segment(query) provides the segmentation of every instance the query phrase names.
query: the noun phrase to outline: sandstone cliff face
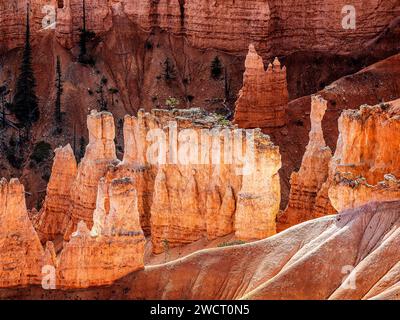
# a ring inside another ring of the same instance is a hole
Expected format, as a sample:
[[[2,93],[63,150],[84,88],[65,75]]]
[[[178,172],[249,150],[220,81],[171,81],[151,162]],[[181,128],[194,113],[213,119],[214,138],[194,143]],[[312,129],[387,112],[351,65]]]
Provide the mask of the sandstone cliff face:
[[[86,5],[86,16],[88,28],[100,34],[110,29],[113,24],[112,16],[124,15],[143,29],[148,30],[154,27],[159,27],[176,35],[184,35],[192,46],[200,48],[213,48],[236,51],[244,51],[249,43],[256,43],[264,52],[273,51],[275,55],[302,50],[314,50],[348,52],[356,50],[375,38],[380,33],[399,15],[400,7],[396,0],[389,0],[384,2],[372,1],[366,3],[361,0],[353,1],[357,16],[357,32],[352,32],[342,27],[343,14],[341,9],[348,3],[333,1],[300,1],[291,0],[283,2],[275,0],[247,0],[215,2],[201,0],[172,1],[162,0],[157,2],[133,0],[108,1],[104,0],[87,0]],[[63,0],[63,8],[59,8],[55,1],[50,1],[57,9],[57,35],[60,42],[68,48],[77,43],[79,30],[82,25],[82,3],[77,0]],[[10,48],[23,43],[23,19],[25,3],[17,0],[10,1],[2,0],[0,3],[1,31],[6,37],[3,46]],[[35,19],[34,29],[39,30],[43,16],[42,7],[49,1],[35,0],[31,2]]]
[[[235,138],[235,127],[220,127],[217,118],[203,114],[199,109],[166,111],[162,110],[154,110],[150,113],[139,112],[137,119],[125,119],[132,125],[126,129],[131,145],[136,151],[128,149],[121,166],[129,161],[143,164],[155,173],[151,210],[149,214],[151,225],[151,236],[154,252],[159,253],[172,247],[193,242],[204,237],[212,239],[235,232],[240,239],[259,239],[275,233],[275,217],[278,211],[280,194],[277,172],[280,167],[279,149],[273,145],[267,136],[258,131],[254,135],[255,146],[250,150],[251,144],[247,145],[246,137],[251,131],[242,132],[241,138]],[[158,130],[158,134],[164,138],[167,147],[162,162],[154,161],[159,155],[156,150],[152,161],[148,158],[153,145],[144,139],[151,128]],[[250,166],[248,174],[242,174],[246,163]],[[244,159],[253,152],[254,150],[254,159]],[[252,210],[256,210],[258,215],[251,215]],[[235,141],[242,141],[236,146]]]
[[[258,55],[253,45],[250,45],[245,64],[245,71],[243,81],[243,86],[239,93],[239,96],[235,106],[235,111],[234,122],[243,128],[271,128],[284,126],[286,122],[286,111],[289,99],[288,95],[286,75],[286,67],[281,68],[279,60],[276,57],[273,64],[269,64],[266,72],[264,66],[261,56]]]
[[[152,241],[153,245],[153,252],[159,253],[176,246],[193,242],[198,240],[206,234],[206,221],[204,213],[200,211],[198,187],[195,176],[196,171],[182,172],[172,167],[165,170],[160,169],[156,177],[153,203],[151,211]]]
[[[350,208],[356,208],[372,201],[387,201],[400,199],[400,180],[390,174],[385,175],[382,181],[375,185],[370,185],[364,177],[356,176],[349,173],[343,173],[337,172],[334,178],[334,182],[329,188],[329,198],[333,206],[336,210],[341,211]]]
[[[244,240],[262,239],[267,237],[276,233],[276,216],[279,211],[280,201],[280,185],[278,172],[281,167],[281,159],[278,148],[269,139],[262,138],[257,136],[254,151],[254,167],[250,174],[244,175],[242,185],[237,197],[237,208],[235,220],[235,234],[237,238]],[[264,136],[260,131],[260,136]]]
[[[39,213],[38,221],[35,224],[35,228],[40,238],[42,243],[55,240],[58,237],[62,237],[64,234],[71,217],[69,215],[69,208],[71,204],[71,192],[73,192],[72,187],[77,175],[77,163],[72,149],[70,145],[69,145],[55,149],[55,155],[50,179],[47,187],[46,198],[42,208]]]
[[[327,110],[322,121],[322,126],[326,143],[332,150],[336,149],[338,134],[338,120],[343,110],[350,109],[357,109],[363,104],[375,105],[382,101],[391,101],[399,97],[400,75],[400,55],[398,54],[369,66],[356,73],[341,78],[317,93],[328,102]],[[279,145],[282,158],[281,182],[282,190],[282,203],[286,208],[290,191],[290,179],[292,172],[300,169],[302,158],[309,140],[308,136],[311,128],[310,117],[311,96],[307,96],[290,101],[287,112],[288,116],[287,131],[285,128],[269,133],[275,144]],[[326,190],[326,198],[318,197],[317,202],[323,213],[326,201],[329,203],[328,195]],[[295,72],[293,65],[289,71]],[[299,66],[299,70],[303,70],[303,66]],[[289,89],[293,93],[296,89]],[[290,75],[287,80],[290,81]]]
[[[146,125],[142,116],[138,114],[138,118],[126,115],[124,118],[124,125],[123,129],[124,139],[124,151],[123,160],[116,166],[110,167],[106,176],[106,180],[110,181],[115,178],[120,178],[129,177],[134,181],[138,197],[138,207],[142,229],[146,235],[150,235],[150,210],[153,198],[153,193],[155,174],[151,167],[146,161],[146,147],[147,143],[146,138]]]
[[[96,112],[94,109],[88,117],[87,123],[89,132],[89,143],[86,149],[85,155],[79,164],[76,178],[71,188],[71,204],[67,214],[72,218],[68,224],[64,239],[68,240],[72,232],[74,232],[79,221],[83,220],[90,229],[93,222],[93,212],[95,208],[99,179],[105,175],[110,165],[117,162],[114,140],[115,134],[114,120],[112,114],[105,112]]]
[[[327,101],[319,96],[313,96],[312,99],[310,119],[311,117],[311,130],[309,134],[309,141],[302,162],[300,170],[292,173],[290,182],[291,186],[288,205],[286,209],[279,218],[279,225],[278,229],[281,230],[294,225],[316,217],[316,201],[326,193],[321,188],[323,184],[327,179],[329,168],[329,163],[331,159],[332,155],[330,148],[326,146],[321,124],[327,107]]]
[[[339,120],[339,136],[337,149],[330,165],[329,196],[333,206],[338,210],[342,210],[355,207],[374,200],[378,201],[399,199],[399,182],[396,178],[400,176],[400,152],[398,148],[400,141],[399,129],[400,125],[400,99],[389,103],[382,103],[376,106],[361,106],[360,110],[344,111]]]
[[[4,287],[25,286],[40,283],[41,275],[42,259],[44,252],[37,234],[29,218],[25,203],[24,186],[16,179],[12,179],[8,182],[3,178],[0,182],[0,287]]]
[[[63,0],[63,8],[57,8],[57,21],[56,36],[60,43],[66,48],[70,49],[78,43],[79,39],[80,29],[82,29],[83,23],[83,5],[82,1],[76,0]],[[107,0],[85,0],[86,17],[86,29],[96,33],[101,33],[109,30],[112,26],[111,3]]]
[[[6,51],[22,45],[24,43],[25,35],[25,27],[27,11],[27,1],[15,0],[0,0],[0,52]],[[42,27],[42,20],[46,14],[44,8],[45,5],[55,5],[56,0],[35,0],[33,1],[29,1],[30,7],[30,11],[31,33],[40,35]]]
[[[61,253],[58,270],[58,287],[78,288],[108,284],[125,275],[136,270],[143,268],[144,246],[145,240],[140,224],[137,206],[137,196],[132,179],[126,178],[124,179],[114,179],[106,190],[99,191],[99,196],[94,218],[94,226],[91,232],[87,227],[84,221],[80,221],[77,228]]]
[[[88,117],[89,141],[85,155],[77,169],[70,148],[66,147],[57,152],[53,173],[45,205],[36,224],[43,241],[52,240],[65,230],[64,240],[68,241],[75,230],[79,221],[83,221],[88,228],[92,228],[93,235],[101,235],[106,223],[107,213],[110,209],[110,191],[114,180],[129,179],[134,185],[137,209],[139,213],[141,228],[151,237],[154,252],[158,253],[173,247],[194,242],[203,238],[213,239],[235,233],[237,238],[245,240],[261,239],[276,233],[275,220],[279,210],[280,192],[278,173],[281,162],[278,148],[259,130],[241,130],[234,126],[221,126],[217,116],[195,109],[170,111],[154,109],[151,113],[139,112],[137,117],[126,116],[124,126],[125,152],[122,162],[117,160],[115,154],[113,118],[110,113],[93,111]],[[69,248],[78,241],[78,245],[84,247],[86,242],[75,240],[68,243]],[[132,194],[125,193],[126,201],[131,201]],[[66,166],[59,165],[61,160],[65,161]],[[63,188],[53,189],[63,183]],[[161,136],[163,147],[158,143]]]

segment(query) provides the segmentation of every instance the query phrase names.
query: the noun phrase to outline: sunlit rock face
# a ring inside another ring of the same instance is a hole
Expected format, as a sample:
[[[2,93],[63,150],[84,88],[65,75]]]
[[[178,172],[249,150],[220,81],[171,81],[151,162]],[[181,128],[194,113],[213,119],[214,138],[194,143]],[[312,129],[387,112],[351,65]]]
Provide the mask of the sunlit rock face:
[[[114,179],[106,189],[104,184],[99,190],[99,195],[94,216],[94,223],[91,232],[83,221],[79,222],[77,229],[72,235],[70,240],[61,253],[58,270],[58,287],[78,288],[108,284],[125,275],[136,270],[143,268],[144,247],[145,239],[140,225],[139,214],[137,206],[137,194],[133,182],[129,177],[124,179]]]
[[[146,138],[146,126],[142,123],[142,119],[126,115],[124,118],[124,125],[123,129],[124,139],[124,154],[121,162],[114,166],[110,166],[105,177],[106,183],[117,178],[123,178],[127,177],[131,178],[134,182],[138,200],[138,208],[142,229],[146,235],[150,235],[150,212],[153,196],[154,181],[155,173],[151,166],[145,161],[146,157],[146,147],[147,143]]]
[[[138,118],[126,118],[125,132],[130,143],[120,167],[129,162],[140,164],[154,173],[151,208],[149,213],[153,248],[154,252],[158,253],[175,246],[191,243],[202,238],[214,239],[234,232],[239,239],[259,239],[276,233],[275,218],[279,208],[280,190],[277,172],[280,167],[280,157],[278,148],[273,145],[269,138],[258,130],[239,131],[235,126],[219,124],[218,119],[215,115],[208,115],[197,109],[188,110],[154,110],[150,113],[138,112]],[[159,150],[154,147],[155,138],[149,139],[148,133],[155,133],[166,142],[165,154],[159,159]],[[253,133],[254,145],[247,144],[247,135]],[[252,215],[253,210],[258,212]]]
[[[278,231],[282,230],[295,224],[314,218],[361,206],[371,201],[390,201],[399,199],[399,180],[400,154],[398,147],[400,142],[399,127],[399,100],[374,106],[361,106],[359,110],[347,110],[343,112],[339,120],[339,136],[336,150],[332,159],[330,149],[326,147],[321,126],[321,121],[326,108],[326,100],[313,96],[312,103],[310,140],[307,146],[300,171],[291,175],[291,191],[288,207],[278,220]]]
[[[291,188],[288,205],[285,211],[279,218],[279,225],[278,229],[281,230],[316,217],[316,202],[325,190],[321,190],[323,183],[327,180],[329,168],[329,163],[331,159],[332,155],[330,148],[326,145],[321,124],[327,107],[327,101],[319,96],[313,96],[312,99],[310,119],[311,117],[311,130],[309,134],[309,142],[302,160],[301,166],[299,172],[293,172],[291,176]]]
[[[16,179],[12,179],[8,182],[3,178],[0,182],[0,287],[9,287],[24,286],[41,283],[42,260],[44,252],[37,234],[29,218],[25,203],[25,194],[23,185]]]
[[[244,240],[249,240],[262,239],[276,233],[276,216],[279,211],[280,199],[280,185],[278,172],[281,167],[281,158],[278,147],[274,146],[272,142],[268,139],[256,139],[254,150],[254,168],[250,173],[243,176],[242,185],[237,197],[237,208],[235,220],[235,234],[237,238]]]
[[[79,221],[83,220],[89,228],[91,228],[93,219],[93,212],[95,208],[98,185],[100,178],[104,176],[110,166],[118,162],[116,155],[114,139],[115,133],[114,119],[111,113],[105,112],[98,112],[94,110],[87,118],[87,122],[89,134],[89,144],[87,145],[85,155],[79,164],[78,169],[77,176],[71,188],[71,204],[67,214],[71,217],[65,233],[65,239],[68,240],[72,232],[74,232]]]
[[[234,122],[243,128],[271,128],[284,126],[286,122],[286,111],[289,99],[288,95],[286,73],[286,67],[282,67],[277,57],[272,64],[269,64],[267,70],[265,71],[262,57],[258,55],[253,45],[250,45],[245,64],[245,71],[243,79],[243,86],[239,93],[239,96],[235,106],[235,111]]]
[[[400,175],[400,99],[395,101],[374,106],[361,106],[359,110],[346,110],[339,119],[339,138],[335,154],[330,165],[329,192],[329,197],[333,206],[339,211],[356,207],[371,201],[399,200],[400,192],[400,184],[398,179]]]
[[[280,185],[278,173],[281,163],[279,148],[273,145],[269,137],[258,130],[245,130],[239,129],[214,114],[207,114],[199,109],[177,110],[164,110],[154,109],[151,113],[139,112],[137,117],[125,116],[124,137],[125,151],[122,161],[116,160],[114,140],[114,119],[110,113],[92,111],[88,117],[89,141],[85,155],[77,169],[70,147],[57,150],[45,204],[35,223],[44,243],[49,240],[53,240],[64,232],[65,245],[70,247],[79,240],[70,240],[80,220],[98,236],[104,227],[105,219],[110,208],[110,191],[114,181],[129,179],[134,187],[138,214],[141,228],[151,238],[154,253],[159,253],[169,248],[191,243],[204,238],[211,240],[233,233],[238,239],[247,240],[261,239],[276,233],[275,223],[280,201]],[[126,201],[130,202],[132,194],[125,193]]]
[[[55,155],[50,178],[47,188],[45,201],[42,208],[39,213],[38,221],[35,224],[35,228],[38,233],[42,243],[54,240],[58,237],[63,237],[70,219],[69,213],[69,209],[71,202],[71,189],[77,175],[77,163],[71,146],[68,144],[67,146],[58,148],[55,151]]]

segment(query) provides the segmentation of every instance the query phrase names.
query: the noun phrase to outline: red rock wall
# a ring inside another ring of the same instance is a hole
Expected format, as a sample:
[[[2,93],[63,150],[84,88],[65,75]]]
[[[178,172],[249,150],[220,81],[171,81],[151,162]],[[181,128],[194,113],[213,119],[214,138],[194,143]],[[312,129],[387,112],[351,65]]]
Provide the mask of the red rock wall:
[[[245,51],[250,42],[256,44],[262,53],[271,52],[275,55],[304,50],[329,51],[333,49],[342,53],[357,50],[382,31],[399,15],[400,6],[397,0],[380,1],[376,0],[356,0],[352,2],[356,10],[357,18],[356,31],[342,29],[342,8],[349,3],[344,0],[315,1],[305,0],[300,1],[288,0],[283,2],[278,0],[200,1],[195,0],[175,1],[162,0],[158,2],[131,0],[125,0],[118,2],[102,0],[86,0],[88,28],[98,33],[109,30],[112,25],[112,15],[127,16],[140,27],[146,30],[156,26],[178,35],[185,35],[192,46],[200,48],[215,48],[232,51]],[[19,0],[1,0],[0,5],[0,34],[6,35],[3,47],[11,48],[23,43],[23,10],[25,3]],[[78,40],[78,30],[81,26],[82,8],[80,0],[64,0],[64,9],[58,9],[58,22],[57,33],[60,43],[69,48]],[[36,29],[40,29],[40,22],[43,15],[41,11],[43,4],[49,1],[31,0],[36,20]]]

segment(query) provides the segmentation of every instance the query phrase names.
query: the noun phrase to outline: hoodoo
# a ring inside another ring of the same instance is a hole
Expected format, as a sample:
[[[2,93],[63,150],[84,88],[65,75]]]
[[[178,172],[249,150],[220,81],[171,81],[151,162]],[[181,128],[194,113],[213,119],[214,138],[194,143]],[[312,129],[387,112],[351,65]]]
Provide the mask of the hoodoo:
[[[290,182],[291,187],[288,206],[278,220],[278,229],[281,230],[316,217],[316,200],[320,197],[319,193],[325,191],[320,189],[328,176],[329,165],[332,155],[330,148],[326,146],[321,123],[327,108],[327,101],[319,96],[312,96],[311,111],[310,117],[311,121],[311,130],[309,134],[309,142],[302,160],[300,171],[292,173]]]
[[[37,234],[29,218],[25,203],[24,186],[20,183],[18,179],[12,179],[8,182],[4,177],[0,182],[0,287],[26,286],[41,283],[41,277],[42,259],[44,252]]]
[[[70,288],[74,287],[78,288],[108,284],[125,275],[136,270],[143,268],[144,248],[145,241],[139,220],[139,213],[137,207],[137,196],[132,179],[127,178],[123,179],[116,179],[111,182],[109,188],[105,194],[99,192],[98,205],[108,202],[107,206],[102,208],[98,207],[94,218],[95,223],[91,233],[83,220],[79,222],[77,228],[61,253],[58,270],[59,278],[58,286]]]
[[[114,141],[115,135],[115,131],[114,120],[112,114],[107,112],[97,112],[93,110],[87,119],[87,123],[89,134],[89,142],[84,156],[78,167],[77,176],[71,188],[71,203],[67,215],[71,217],[65,233],[65,239],[68,240],[70,236],[75,229],[79,221],[84,221],[90,229],[93,221],[93,214],[96,204],[96,198],[99,179],[105,175],[109,166],[117,161]]]
[[[286,113],[288,102],[288,94],[286,74],[286,66],[282,67],[277,57],[269,66],[265,72],[263,61],[256,51],[254,45],[250,45],[245,64],[245,70],[242,89],[240,90],[238,99],[235,106],[234,122],[243,128],[270,128],[281,127],[286,124]]]
[[[77,166],[75,157],[72,149],[70,145],[56,149],[53,163],[51,176],[47,188],[46,198],[37,220],[35,227],[38,233],[42,243],[55,240],[58,237],[63,237],[71,217],[69,214],[69,210],[71,202],[71,189],[77,175]]]
[[[344,112],[339,120],[339,138],[335,154],[331,160],[329,178],[327,182],[329,186],[329,197],[333,206],[336,210],[341,211],[346,209],[355,208],[372,201],[387,201],[400,199],[400,152],[399,148],[400,142],[400,99],[388,103],[384,103],[374,106],[361,106],[359,110],[349,110]]]

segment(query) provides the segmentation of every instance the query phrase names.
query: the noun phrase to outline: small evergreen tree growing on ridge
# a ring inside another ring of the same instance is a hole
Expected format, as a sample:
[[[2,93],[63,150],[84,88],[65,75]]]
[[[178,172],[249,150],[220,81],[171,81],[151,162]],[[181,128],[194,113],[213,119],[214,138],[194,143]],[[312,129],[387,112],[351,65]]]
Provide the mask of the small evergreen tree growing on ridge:
[[[61,97],[63,90],[62,76],[61,65],[60,57],[58,56],[57,55],[56,68],[56,84],[55,82],[56,90],[55,113],[55,119],[57,127],[57,131],[60,132],[61,130],[62,117],[61,108]]]
[[[38,106],[38,99],[35,93],[36,82],[32,66],[32,50],[30,42],[29,4],[27,7],[27,14],[26,29],[25,42],[19,76],[18,77],[16,87],[16,92],[14,97],[12,110],[20,123],[28,129],[31,127],[32,123],[38,121],[40,114]]]

